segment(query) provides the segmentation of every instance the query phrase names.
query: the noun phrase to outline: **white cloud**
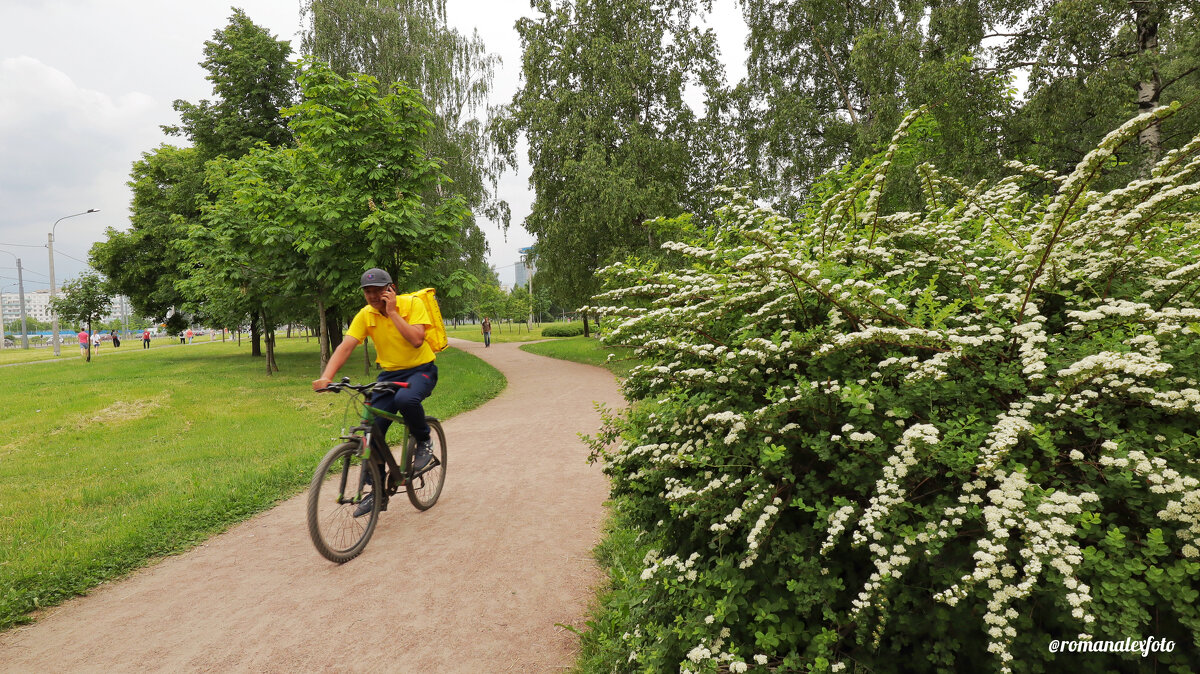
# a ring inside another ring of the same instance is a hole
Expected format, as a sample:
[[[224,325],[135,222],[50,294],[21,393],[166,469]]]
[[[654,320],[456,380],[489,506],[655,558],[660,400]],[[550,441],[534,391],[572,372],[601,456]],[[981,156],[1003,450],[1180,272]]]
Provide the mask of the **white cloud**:
[[[64,239],[64,254],[86,257],[87,244],[70,247],[70,239],[85,238],[91,240],[109,224],[119,226],[124,223],[129,194],[124,185],[132,162],[162,138],[154,120],[161,115],[161,105],[145,94],[136,93],[114,96],[78,86],[68,75],[31,57],[21,56],[0,59],[0,198],[6,210],[0,223],[0,243],[41,243],[52,223],[48,213],[58,216],[98,207],[106,214],[101,222],[96,216],[75,231],[89,237],[69,236]],[[66,261],[63,267],[76,273],[76,265]]]

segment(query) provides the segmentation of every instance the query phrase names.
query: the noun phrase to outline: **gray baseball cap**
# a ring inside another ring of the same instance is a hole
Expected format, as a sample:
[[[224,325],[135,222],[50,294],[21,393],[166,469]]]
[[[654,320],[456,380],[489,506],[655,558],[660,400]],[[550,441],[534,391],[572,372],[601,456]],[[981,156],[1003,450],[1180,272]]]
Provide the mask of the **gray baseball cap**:
[[[377,286],[385,286],[394,283],[388,272],[378,268],[373,268],[368,270],[362,275],[360,287]]]

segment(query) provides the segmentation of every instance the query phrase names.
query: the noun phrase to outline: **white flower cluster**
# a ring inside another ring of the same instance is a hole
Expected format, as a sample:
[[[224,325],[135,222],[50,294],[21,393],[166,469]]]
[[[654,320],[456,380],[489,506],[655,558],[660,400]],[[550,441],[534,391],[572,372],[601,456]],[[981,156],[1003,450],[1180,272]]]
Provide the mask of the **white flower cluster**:
[[[1148,456],[1145,452],[1136,449],[1128,451],[1125,457],[1116,456],[1118,445],[1110,440],[1103,447],[1108,451],[1099,458],[1102,465],[1119,469],[1129,469],[1148,480],[1150,492],[1170,497],[1162,509],[1156,514],[1165,521],[1181,523],[1185,526],[1175,531],[1179,539],[1186,542],[1181,548],[1182,555],[1189,558],[1200,557],[1200,553],[1195,544],[1200,542],[1200,480],[1192,476],[1186,476],[1171,467],[1162,456]]]
[[[1000,657],[1002,672],[1011,672],[1012,657],[1009,646],[1018,633],[1009,623],[1019,615],[1011,605],[1032,593],[1045,566],[1049,565],[1061,575],[1067,592],[1066,600],[1072,608],[1072,616],[1084,623],[1092,623],[1095,618],[1084,609],[1091,602],[1090,589],[1074,577],[1075,569],[1082,561],[1082,550],[1070,540],[1076,529],[1066,518],[1079,515],[1086,503],[1099,501],[1098,496],[1089,492],[1073,495],[1059,489],[1039,501],[1024,473],[999,470],[995,474],[998,485],[987,493],[989,504],[982,509],[989,537],[978,540],[973,573],[963,576],[960,583],[936,594],[935,599],[953,605],[967,596],[971,588],[981,586],[980,591],[988,596],[987,611],[983,619],[990,639],[988,650]],[[1020,570],[1009,557],[1008,542],[1014,529],[1022,533],[1025,542],[1019,554],[1023,561]],[[1031,510],[1026,501],[1037,502]]]
[[[739,564],[739,568],[749,568],[758,557],[758,549],[760,545],[760,536],[770,520],[780,512],[779,507],[783,501],[776,496],[763,510],[747,537],[747,554]]]
[[[835,545],[841,533],[845,530],[847,522],[856,509],[855,505],[851,504],[842,506],[829,515],[828,519],[829,525],[826,538],[820,550],[823,555],[829,552]]]
[[[918,445],[931,446],[936,445],[940,439],[940,435],[936,427],[928,424],[917,424],[904,431],[900,443],[896,445],[882,470],[882,477],[875,482],[876,495],[871,498],[868,506],[859,520],[858,526],[851,536],[855,546],[883,538],[882,532],[878,531],[874,524],[887,516],[893,507],[904,502],[907,490],[903,482],[910,468],[917,464],[916,450]]]

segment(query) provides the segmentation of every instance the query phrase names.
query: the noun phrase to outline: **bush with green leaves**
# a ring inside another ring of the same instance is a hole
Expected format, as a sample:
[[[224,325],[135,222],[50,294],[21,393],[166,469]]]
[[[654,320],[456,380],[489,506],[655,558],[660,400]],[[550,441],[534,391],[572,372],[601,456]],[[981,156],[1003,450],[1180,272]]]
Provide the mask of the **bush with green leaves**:
[[[541,334],[545,337],[571,337],[578,336],[583,334],[583,328],[581,324],[575,323],[567,323],[565,324],[551,324],[544,327]]]
[[[619,521],[635,526],[641,561],[598,624],[622,647],[613,671],[747,672],[802,671],[1110,671],[1156,662],[1162,671],[1188,671],[1200,651],[1200,452],[1200,311],[1195,305],[1200,288],[1200,137],[1162,159],[1148,176],[1104,193],[1089,188],[1121,144],[1174,111],[1163,107],[1113,132],[1068,175],[1012,162],[1010,176],[970,186],[920,165],[926,205],[920,212],[880,213],[878,203],[911,115],[884,153],[829,183],[840,183],[792,222],[733,193],[712,227],[692,241],[664,245],[683,262],[673,269],[632,261],[611,266],[594,308],[610,319],[607,343],[637,346],[649,364],[634,368],[624,385],[630,408],[607,418],[591,449],[613,479]],[[1050,640],[1123,640],[1151,637],[1174,640],[1174,651],[1151,654],[1050,653]]]

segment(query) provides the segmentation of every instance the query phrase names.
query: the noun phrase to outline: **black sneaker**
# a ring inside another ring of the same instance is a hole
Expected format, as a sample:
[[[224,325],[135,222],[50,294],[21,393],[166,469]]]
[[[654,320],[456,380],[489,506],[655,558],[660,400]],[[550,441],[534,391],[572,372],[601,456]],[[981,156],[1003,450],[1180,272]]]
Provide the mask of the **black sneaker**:
[[[375,497],[375,492],[371,492],[360,502],[353,513],[353,517],[358,518],[371,513]],[[386,511],[388,507],[388,502],[385,497],[381,504],[380,511]]]
[[[412,469],[413,473],[418,473],[424,470],[429,466],[433,459],[431,438],[417,443],[412,465]]]
[[[359,504],[352,515],[356,518],[369,514],[372,510],[375,496],[374,492],[370,492]]]

